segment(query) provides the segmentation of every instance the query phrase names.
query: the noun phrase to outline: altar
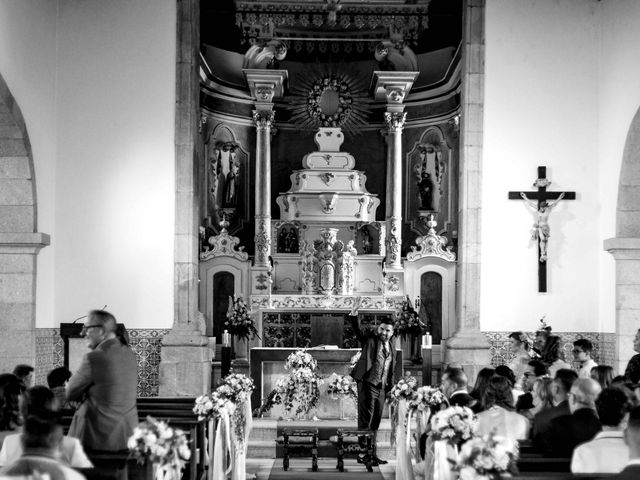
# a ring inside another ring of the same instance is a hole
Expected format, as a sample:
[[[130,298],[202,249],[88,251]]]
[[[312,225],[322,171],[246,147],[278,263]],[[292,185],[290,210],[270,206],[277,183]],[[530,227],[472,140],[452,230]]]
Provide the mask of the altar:
[[[340,418],[340,400],[333,400],[327,393],[328,382],[333,373],[340,375],[348,374],[350,370],[350,359],[361,350],[357,348],[341,349],[333,347],[326,347],[312,348],[307,350],[318,363],[318,373],[325,381],[320,388],[320,399],[318,408],[310,413],[321,419]],[[256,385],[251,398],[252,409],[258,408],[274,388],[278,379],[288,373],[284,368],[286,358],[297,349],[291,348],[271,348],[259,347],[250,349],[250,374]],[[343,403],[347,417],[355,419],[357,412],[355,402],[349,400]],[[395,374],[397,378],[402,377],[402,350],[396,349]],[[273,418],[287,417],[281,405],[275,405],[265,416]]]

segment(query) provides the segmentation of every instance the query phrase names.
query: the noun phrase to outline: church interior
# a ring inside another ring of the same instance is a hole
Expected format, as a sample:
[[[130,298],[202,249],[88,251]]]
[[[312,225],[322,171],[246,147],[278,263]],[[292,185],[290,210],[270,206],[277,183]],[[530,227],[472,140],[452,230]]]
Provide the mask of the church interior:
[[[138,397],[201,395],[219,378],[226,317],[231,297],[245,300],[259,335],[234,345],[233,370],[259,377],[258,406],[282,369],[274,364],[295,349],[334,344],[325,362],[347,362],[358,343],[345,318],[359,300],[361,321],[374,325],[395,314],[407,299],[431,333],[434,380],[446,364],[458,364],[473,376],[483,367],[510,362],[509,335],[512,331],[536,332],[542,319],[560,338],[568,362],[574,340],[585,338],[594,343],[594,359],[621,374],[633,354],[633,339],[640,325],[640,66],[636,60],[640,36],[640,3],[633,0],[267,0],[0,0],[0,330],[0,363],[4,372],[23,362],[35,367],[35,383],[43,383],[48,371],[67,362],[69,345],[62,324],[73,324],[90,310],[105,308],[126,326],[138,364]],[[420,373],[420,339],[399,340],[402,372]]]

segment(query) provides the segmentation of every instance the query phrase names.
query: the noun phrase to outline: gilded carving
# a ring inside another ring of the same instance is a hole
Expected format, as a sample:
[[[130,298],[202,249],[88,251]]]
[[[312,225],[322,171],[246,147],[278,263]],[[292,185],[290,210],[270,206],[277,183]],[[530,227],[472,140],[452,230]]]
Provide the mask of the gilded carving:
[[[253,110],[253,120],[255,124],[258,129],[269,129],[273,126],[275,119],[275,112],[268,110]]]
[[[427,257],[437,257],[452,262],[456,262],[456,255],[452,250],[452,246],[447,246],[448,240],[445,236],[438,235],[435,230],[437,224],[432,213],[428,218],[427,225],[429,229],[427,235],[419,237],[415,241],[419,248],[412,246],[411,249],[412,251],[407,254],[406,261],[415,261]]]
[[[384,118],[385,122],[389,131],[397,131],[402,130],[406,119],[406,112],[384,112]]]

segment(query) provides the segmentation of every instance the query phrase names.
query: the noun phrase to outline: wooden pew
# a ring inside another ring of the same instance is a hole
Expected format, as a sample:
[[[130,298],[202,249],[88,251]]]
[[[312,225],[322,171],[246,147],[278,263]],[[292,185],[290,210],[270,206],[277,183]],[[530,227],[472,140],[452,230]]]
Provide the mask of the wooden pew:
[[[206,452],[207,422],[198,420],[192,410],[195,402],[195,397],[139,397],[136,402],[140,422],[145,421],[148,416],[165,421],[173,427],[183,430],[190,442],[191,452],[191,457],[184,471],[183,478],[190,480],[200,480],[203,476],[207,467],[206,462]],[[130,479],[143,480],[149,478],[149,469],[145,466],[138,466],[126,451],[120,452],[95,452],[87,451],[87,454],[97,468],[87,471],[88,475],[97,479],[119,478],[126,477]],[[68,431],[74,411],[67,410],[62,412],[62,423],[66,433]],[[118,466],[115,473],[113,466]]]

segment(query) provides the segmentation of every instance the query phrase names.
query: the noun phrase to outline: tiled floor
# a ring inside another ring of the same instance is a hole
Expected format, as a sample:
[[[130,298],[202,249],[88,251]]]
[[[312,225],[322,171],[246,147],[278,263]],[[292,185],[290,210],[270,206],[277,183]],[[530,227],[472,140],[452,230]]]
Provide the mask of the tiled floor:
[[[282,462],[282,459],[247,459],[246,469],[248,479],[250,475],[255,475],[255,480],[267,480],[274,462]],[[310,474],[310,463],[308,459],[298,458],[292,458],[290,461],[290,467],[292,471],[299,470],[301,478]],[[395,461],[391,461],[387,464],[379,467],[382,475],[385,480],[395,480]],[[346,459],[345,464],[345,470],[361,471],[363,480],[370,478],[363,465],[358,465],[354,459]],[[336,458],[319,458],[318,466],[320,471],[324,470],[334,472],[336,465]],[[312,480],[311,476],[308,480]]]

